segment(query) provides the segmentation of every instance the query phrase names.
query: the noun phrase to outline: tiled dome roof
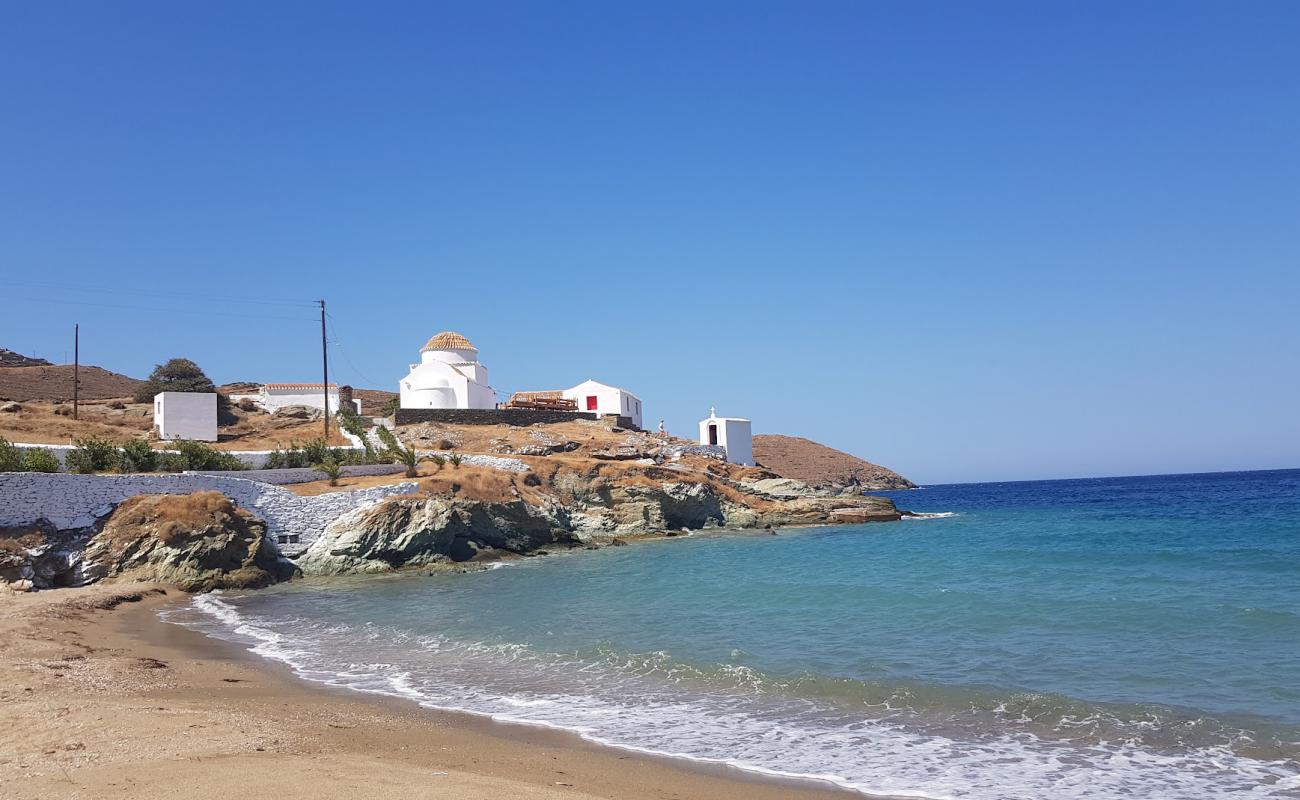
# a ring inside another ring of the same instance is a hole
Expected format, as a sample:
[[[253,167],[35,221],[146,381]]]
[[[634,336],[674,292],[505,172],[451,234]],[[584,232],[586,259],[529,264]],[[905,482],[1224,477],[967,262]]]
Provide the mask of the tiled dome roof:
[[[444,331],[433,336],[422,348],[420,352],[444,350],[478,350],[462,335],[452,331]]]

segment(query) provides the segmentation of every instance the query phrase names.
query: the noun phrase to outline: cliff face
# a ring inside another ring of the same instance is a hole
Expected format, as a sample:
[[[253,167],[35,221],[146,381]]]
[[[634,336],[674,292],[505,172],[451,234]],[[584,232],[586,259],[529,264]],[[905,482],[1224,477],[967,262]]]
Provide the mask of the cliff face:
[[[715,527],[757,528],[824,523],[854,523],[898,520],[901,514],[888,499],[822,493],[793,481],[780,481],[782,494],[770,493],[772,481],[738,482],[711,479],[663,481],[654,467],[623,467],[617,477],[560,472],[522,485],[477,487],[479,494],[491,490],[494,498],[434,494],[392,497],[339,518],[296,562],[306,575],[383,572],[406,568],[423,568],[530,553],[544,547],[593,547],[640,535],[675,533]]]
[[[779,435],[756,435],[753,439],[753,450],[756,461],[765,468],[783,477],[795,479],[816,486],[856,486],[865,490],[884,490],[916,488],[915,484],[896,472],[805,438]]]

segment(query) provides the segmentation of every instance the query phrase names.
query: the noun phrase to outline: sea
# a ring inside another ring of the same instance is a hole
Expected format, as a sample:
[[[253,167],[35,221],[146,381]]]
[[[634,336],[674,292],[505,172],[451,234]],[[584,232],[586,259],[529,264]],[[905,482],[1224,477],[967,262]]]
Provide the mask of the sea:
[[[289,665],[304,679],[516,723],[562,729],[614,747],[825,782],[873,796],[969,800],[1065,798],[1300,798],[1300,470],[950,485],[883,493],[924,516],[895,523],[695,535],[586,552],[530,558],[480,573],[293,582],[266,591],[202,594],[167,618]]]

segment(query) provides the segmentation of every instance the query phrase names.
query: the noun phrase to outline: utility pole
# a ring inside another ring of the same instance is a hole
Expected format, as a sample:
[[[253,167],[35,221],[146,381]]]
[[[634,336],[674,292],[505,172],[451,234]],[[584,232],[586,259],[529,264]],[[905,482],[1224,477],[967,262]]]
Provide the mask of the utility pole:
[[[318,301],[320,306],[321,332],[323,367],[323,392],[325,404],[324,409],[324,431],[325,441],[328,442],[329,434],[329,393],[327,343],[326,332],[325,302],[322,298]]]
[[[78,420],[79,396],[79,323],[74,324],[74,365],[73,418]]]

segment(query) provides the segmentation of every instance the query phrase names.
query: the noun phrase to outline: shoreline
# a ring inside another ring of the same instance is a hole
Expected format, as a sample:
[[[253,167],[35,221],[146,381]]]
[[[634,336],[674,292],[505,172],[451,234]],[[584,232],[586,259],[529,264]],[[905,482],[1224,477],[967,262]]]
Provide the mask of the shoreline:
[[[158,617],[167,607],[189,602],[189,595],[144,584],[51,590],[9,598],[0,612],[0,677],[6,687],[0,693],[0,780],[16,800],[31,798],[240,796],[278,798],[308,792],[319,798],[354,797],[361,791],[376,798],[625,798],[629,800],[706,797],[721,800],[833,800],[867,795],[811,779],[795,778],[597,744],[568,731],[425,707],[411,700],[335,687],[298,677],[291,668]]]

